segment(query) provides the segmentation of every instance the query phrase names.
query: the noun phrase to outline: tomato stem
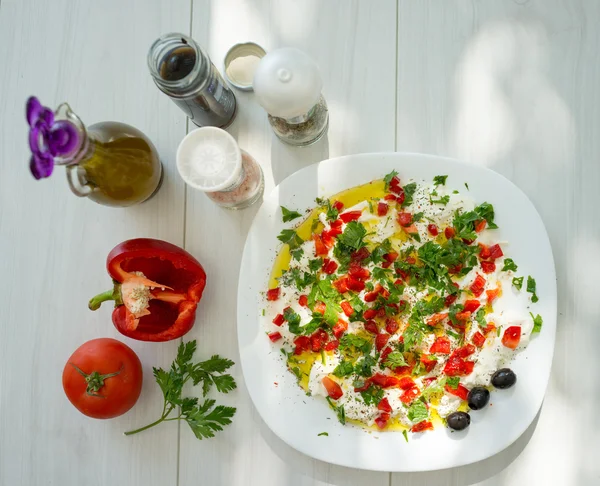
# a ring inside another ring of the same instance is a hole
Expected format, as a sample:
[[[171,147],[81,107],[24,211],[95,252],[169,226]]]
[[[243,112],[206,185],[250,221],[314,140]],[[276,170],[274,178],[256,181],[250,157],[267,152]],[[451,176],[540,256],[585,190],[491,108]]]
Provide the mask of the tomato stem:
[[[109,378],[116,376],[123,370],[123,365],[119,370],[115,372],[102,375],[96,371],[87,374],[73,363],[70,363],[76,370],[80,375],[84,377],[87,385],[86,392],[88,395],[102,398],[106,398],[103,396],[97,392],[104,386],[104,381]]]
[[[108,301],[115,301],[115,307],[123,304],[121,292],[121,284],[115,280],[114,283],[113,288],[109,290],[95,296],[89,301],[88,306],[90,310],[95,310],[99,309],[102,303]]]

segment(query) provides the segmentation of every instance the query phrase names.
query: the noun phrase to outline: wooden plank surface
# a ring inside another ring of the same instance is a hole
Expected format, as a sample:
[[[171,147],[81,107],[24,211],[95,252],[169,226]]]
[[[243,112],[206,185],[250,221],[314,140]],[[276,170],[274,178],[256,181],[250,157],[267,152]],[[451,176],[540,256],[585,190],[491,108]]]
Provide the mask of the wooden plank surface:
[[[593,408],[600,395],[598,372],[600,359],[594,348],[600,337],[598,325],[599,301],[595,295],[597,273],[600,269],[600,230],[595,198],[600,177],[600,144],[597,137],[600,130],[600,53],[600,2],[586,1],[424,1],[399,0],[398,32],[398,151],[409,150],[451,156],[487,166],[511,179],[528,195],[543,218],[553,247],[558,283],[558,329],[554,362],[547,395],[537,422],[518,441],[503,452],[481,463],[445,471],[417,474],[393,474],[393,486],[408,485],[590,485],[600,483],[600,464],[596,461],[600,422]]]
[[[116,0],[102,2],[3,0],[0,10],[0,101],[2,144],[0,188],[0,290],[0,486],[51,485],[176,485],[178,426],[163,426],[131,438],[121,433],[154,420],[160,414],[161,394],[152,377],[152,365],[170,365],[177,343],[153,344],[127,339],[118,333],[110,321],[110,304],[93,314],[86,308],[89,298],[112,285],[105,268],[106,256],[113,246],[125,239],[143,236],[156,237],[183,244],[184,189],[174,167],[173,153],[185,132],[185,116],[154,86],[146,67],[146,53],[152,41],[163,32],[189,29],[190,3],[151,1],[124,2]],[[33,93],[51,108],[66,100],[87,124],[113,119],[137,126],[155,142],[167,172],[162,189],[153,200],[132,209],[111,209],[76,197],[69,191],[63,168],[57,167],[51,179],[35,181],[28,171],[27,131],[24,114],[25,99]],[[142,360],[145,380],[138,406],[120,418],[105,421],[88,419],[71,406],[62,391],[61,370],[72,352],[86,340],[104,336],[117,338],[131,346]]]
[[[293,171],[327,157],[361,152],[394,150],[395,44],[396,2],[319,1],[215,0],[211,2],[196,0],[194,4],[192,33],[194,38],[206,47],[216,65],[220,66],[228,48],[240,41],[255,41],[269,50],[285,46],[299,47],[316,59],[322,70],[324,90],[331,116],[328,138],[309,148],[290,148],[280,143],[271,132],[265,113],[257,104],[252,94],[237,93],[241,111],[230,131],[237,137],[240,147],[257,158],[264,171],[267,191]],[[243,384],[240,366],[234,370],[241,389],[226,400],[239,408],[235,423],[210,441],[198,442],[183,424],[181,429],[180,486],[196,485],[201,477],[204,484],[227,485],[356,485],[389,486],[389,474],[358,471],[329,465],[309,458],[293,450],[274,435],[261,420],[253,406]],[[240,259],[247,231],[257,208],[234,212],[216,208],[203,194],[187,189],[186,247],[206,265],[208,282],[204,303],[198,314],[199,323],[191,332],[208,350],[228,356],[238,362],[235,303]],[[384,74],[368,67],[381,64],[389,66]]]

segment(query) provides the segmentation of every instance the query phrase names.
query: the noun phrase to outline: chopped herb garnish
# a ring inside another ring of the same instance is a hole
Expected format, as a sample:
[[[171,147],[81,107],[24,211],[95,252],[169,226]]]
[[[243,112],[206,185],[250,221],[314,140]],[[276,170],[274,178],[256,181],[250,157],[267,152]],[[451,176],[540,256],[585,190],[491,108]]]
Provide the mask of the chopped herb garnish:
[[[366,355],[354,365],[354,373],[360,376],[367,378],[372,375],[372,367],[376,365],[376,361],[371,355]]]
[[[355,348],[360,351],[364,354],[369,354],[371,347],[371,341],[367,339],[361,337],[355,334],[344,334],[341,339],[339,347],[342,349]]]
[[[457,340],[462,340],[462,336],[459,334],[452,331],[448,329],[446,331],[447,334]]]
[[[447,377],[446,379],[446,383],[449,387],[453,389],[457,389],[460,381],[460,378],[457,376],[453,377]]]
[[[326,199],[317,198],[316,200],[317,204],[325,209],[325,212],[327,221],[334,221],[338,218],[339,212],[336,208],[332,206],[330,200]]]
[[[342,361],[333,371],[333,375],[339,378],[350,375],[354,372],[354,368],[353,364],[349,361]]]
[[[283,229],[277,238],[283,243],[289,245],[290,250],[293,250],[297,248],[305,242],[298,235],[295,230],[287,229]]]
[[[470,190],[468,185],[469,184],[465,182],[464,184],[467,190]]]
[[[397,176],[398,174],[398,172],[394,170],[393,171],[386,175],[383,180],[384,180],[385,184],[385,191],[389,191],[389,186],[393,178]]]
[[[543,321],[542,317],[538,314],[539,315],[534,316],[533,313],[530,313],[531,316],[534,324],[532,331],[532,335],[534,333],[538,333],[541,331],[542,327]]]
[[[309,261],[308,265],[309,269],[313,272],[320,270],[323,264],[323,259],[321,258],[317,258]]]
[[[485,309],[482,307],[477,310],[475,317],[475,318],[478,323],[480,327],[485,328],[487,327],[487,322],[485,318],[485,313],[486,315]]]
[[[433,180],[435,186],[436,185],[445,185],[448,175],[437,175],[439,176],[435,176]]]
[[[416,183],[412,183],[406,184],[403,188],[405,196],[405,199],[401,206],[404,207],[409,206],[413,201],[413,197],[417,187]]]
[[[326,432],[322,432],[317,435],[319,436],[326,436],[330,435]]]
[[[330,406],[336,413],[337,417],[339,421],[344,426],[346,422],[345,417],[345,410],[343,405],[338,406],[334,404],[330,397],[325,397],[328,402]]]
[[[384,395],[384,390],[381,388],[374,385],[370,385],[368,389],[360,393],[362,398],[366,405],[372,405],[376,406],[382,399]]]
[[[422,401],[416,399],[409,408],[407,414],[408,419],[415,424],[427,419],[429,415],[427,407]]]
[[[504,261],[504,265],[502,269],[502,271],[517,271],[518,267],[514,261],[514,260],[510,258],[506,258]]]
[[[535,279],[528,275],[527,280],[527,292],[532,294],[531,301],[534,303],[538,302],[538,298],[536,292],[536,283]]]
[[[343,233],[338,238],[340,242],[347,246],[357,250],[364,246],[363,238],[366,236],[367,232],[365,228],[362,224],[355,221],[350,221],[346,226]]]
[[[512,280],[512,282],[513,286],[519,290],[523,289],[522,288],[524,277],[514,277]]]
[[[433,204],[438,204],[447,205],[450,199],[450,197],[449,195],[445,195],[439,199],[434,199],[430,198],[430,203]]]
[[[297,260],[295,261],[300,261],[304,253],[304,250],[301,248],[300,248],[290,251],[292,259]]]
[[[409,439],[408,441],[408,434],[406,429],[405,428],[402,432],[403,435],[406,442],[408,443]]]
[[[387,367],[394,369],[394,368],[407,366],[407,363],[402,353],[398,351],[392,351],[388,356],[384,364]]]
[[[283,223],[284,222],[288,222],[298,218],[301,217],[300,213],[296,211],[292,211],[282,206],[281,205]]]

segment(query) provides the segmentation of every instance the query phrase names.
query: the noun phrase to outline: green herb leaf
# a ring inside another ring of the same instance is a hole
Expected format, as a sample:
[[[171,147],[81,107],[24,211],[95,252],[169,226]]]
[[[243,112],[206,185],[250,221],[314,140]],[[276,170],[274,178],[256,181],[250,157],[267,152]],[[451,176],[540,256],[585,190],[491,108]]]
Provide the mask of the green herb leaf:
[[[353,347],[360,351],[364,354],[369,354],[371,347],[371,341],[367,339],[361,337],[355,334],[344,334],[341,339],[339,347],[341,350]]]
[[[283,243],[289,245],[290,250],[296,249],[303,244],[304,241],[298,235],[295,230],[289,229],[283,229],[277,238]]]
[[[447,377],[446,379],[446,383],[449,387],[453,389],[457,389],[460,382],[460,378],[457,376],[453,377]]]
[[[439,199],[434,199],[430,198],[430,203],[433,204],[438,204],[447,205],[450,200],[450,196],[449,195],[445,195]]]
[[[485,309],[482,307],[477,310],[475,317],[475,318],[481,328],[486,328],[487,326],[487,322],[485,318],[485,313],[486,315]]]
[[[386,175],[383,180],[384,180],[385,184],[385,191],[389,191],[389,186],[393,178],[397,176],[398,174],[398,172],[394,170],[393,171]]]
[[[198,397],[182,397],[184,383],[191,380],[194,385],[202,384],[203,395],[207,394],[213,384],[219,392],[226,393],[236,388],[236,383],[232,376],[223,373],[233,365],[232,361],[214,354],[210,359],[193,364],[192,359],[196,349],[196,340],[179,344],[176,358],[168,371],[161,368],[153,368],[154,377],[163,394],[163,409],[161,417],[150,425],[124,433],[130,435],[141,432],[166,420],[185,420],[198,439],[214,437],[215,432],[221,431],[223,427],[230,424],[237,409],[219,405],[212,399],[206,399],[200,405]],[[179,407],[179,416],[172,418],[168,418],[171,412]]]
[[[495,215],[493,206],[489,203],[485,202],[480,205],[474,209],[474,212],[482,219],[486,220],[489,229],[497,229],[498,227],[494,222]]]
[[[299,248],[295,250],[290,251],[292,259],[297,260],[295,261],[300,261],[304,253],[304,250],[301,248]]]
[[[407,443],[408,443],[409,439],[408,441],[408,434],[406,429],[405,428],[402,432],[404,438]]]
[[[329,221],[334,221],[338,218],[339,212],[335,207],[333,207],[330,200],[326,199],[317,198],[316,200],[317,204],[325,209],[326,219]]]
[[[462,336],[460,334],[456,333],[455,332],[448,329],[446,331],[447,334],[457,340],[462,340]]]
[[[538,298],[536,292],[536,283],[535,279],[528,275],[527,280],[527,292],[532,294],[531,301],[534,303],[538,302]]]
[[[445,185],[448,175],[437,175],[439,176],[435,176],[433,180],[435,186],[436,185]]]
[[[524,277],[514,277],[512,280],[512,282],[513,286],[519,290],[523,289],[522,288]]]
[[[412,204],[414,194],[417,188],[417,184],[413,182],[413,183],[406,184],[403,188],[405,196],[405,199],[401,206],[403,207],[403,208]]]
[[[301,217],[300,213],[296,211],[292,211],[282,206],[281,205],[283,223],[284,222],[288,222],[298,218]]]
[[[384,395],[384,390],[381,388],[374,385],[370,385],[368,389],[360,393],[362,398],[366,405],[377,406],[382,399]]]
[[[384,261],[384,256],[392,251],[391,243],[389,239],[386,239],[380,244],[374,248],[370,255],[369,259],[372,263],[376,264],[380,263]]]
[[[326,399],[330,406],[336,413],[337,417],[339,421],[344,426],[346,422],[345,417],[345,410],[343,405],[338,406],[334,403],[333,402],[330,397],[326,397]]]
[[[402,353],[398,351],[392,351],[387,357],[384,365],[392,369],[399,367],[407,366],[407,363]]]
[[[447,378],[440,377],[429,385],[428,387],[423,390],[422,395],[425,399],[429,400],[433,396],[437,395],[441,395],[444,391],[444,387],[446,383]]]
[[[534,333],[538,333],[540,332],[542,328],[543,320],[541,316],[539,314],[535,316],[530,312],[530,314],[533,320],[534,325],[532,330],[532,334]]]
[[[321,269],[323,264],[323,259],[321,258],[317,258],[315,259],[311,259],[308,264],[309,269],[313,272],[315,272]]]
[[[367,233],[366,229],[362,224],[355,221],[350,221],[346,226],[343,233],[338,237],[339,241],[345,245],[354,249],[357,250],[365,245],[363,240]]]
[[[344,360],[334,369],[332,374],[337,377],[340,378],[350,375],[354,372],[354,368],[353,364],[349,361]]]
[[[322,432],[317,435],[319,436],[326,436],[330,435],[326,432]]]
[[[371,355],[366,355],[354,365],[354,373],[360,376],[367,378],[372,376],[372,367],[376,365],[376,361]]]
[[[425,420],[429,417],[428,410],[425,404],[419,400],[415,400],[411,405],[408,410],[407,415],[408,419],[415,424]]]
[[[516,272],[518,268],[518,267],[514,261],[510,258],[506,258],[504,261],[504,265],[502,269],[502,271],[512,271]]]
[[[465,182],[464,184],[468,191],[469,189],[470,191],[468,184]]]

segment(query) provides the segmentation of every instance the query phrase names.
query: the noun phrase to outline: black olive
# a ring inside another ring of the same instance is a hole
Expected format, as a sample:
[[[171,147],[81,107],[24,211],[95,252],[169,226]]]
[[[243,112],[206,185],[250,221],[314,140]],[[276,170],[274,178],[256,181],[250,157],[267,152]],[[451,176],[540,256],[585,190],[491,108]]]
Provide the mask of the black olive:
[[[447,423],[450,428],[458,431],[466,429],[470,424],[470,414],[463,412],[455,412],[447,416]]]
[[[490,392],[486,388],[478,386],[470,390],[468,397],[468,403],[469,407],[473,410],[479,410],[483,408],[488,404],[490,396]]]
[[[502,368],[494,373],[491,380],[492,385],[496,388],[502,389],[506,389],[512,387],[516,383],[517,379],[516,375],[511,369],[507,368]]]

